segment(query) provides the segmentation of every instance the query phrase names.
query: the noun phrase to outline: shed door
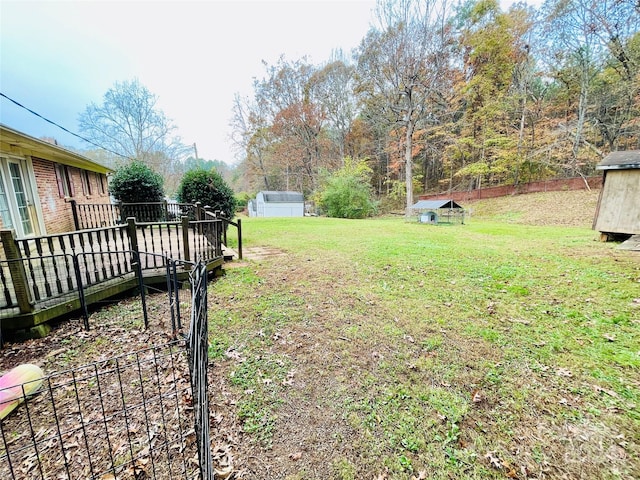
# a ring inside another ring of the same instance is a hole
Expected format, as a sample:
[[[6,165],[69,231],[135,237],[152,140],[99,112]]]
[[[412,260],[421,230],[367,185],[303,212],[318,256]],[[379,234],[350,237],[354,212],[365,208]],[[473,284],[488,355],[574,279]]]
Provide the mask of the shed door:
[[[602,232],[630,234],[640,234],[640,199],[640,170],[633,170],[611,170],[607,172],[601,196],[600,205],[595,224],[595,230]]]

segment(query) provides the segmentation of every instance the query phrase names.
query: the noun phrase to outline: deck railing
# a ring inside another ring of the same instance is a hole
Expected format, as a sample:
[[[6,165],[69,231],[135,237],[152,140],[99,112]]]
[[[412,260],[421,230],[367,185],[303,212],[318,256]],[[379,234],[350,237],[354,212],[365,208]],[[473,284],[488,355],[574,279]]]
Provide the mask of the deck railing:
[[[234,221],[226,216],[223,212],[215,211],[210,206],[204,206],[199,202],[192,204],[186,203],[158,202],[136,203],[95,204],[80,204],[71,199],[75,229],[78,230],[111,227],[125,224],[128,217],[136,218],[136,222],[156,223],[160,222],[169,223],[177,221],[185,217],[192,221],[199,221],[222,220],[222,242],[227,246],[227,232],[229,226],[235,227],[237,232],[238,257],[242,260],[242,245],[241,220]],[[213,234],[214,232],[203,232],[203,234]],[[216,235],[221,232],[215,232]]]
[[[218,219],[223,222],[222,229],[222,241],[225,246],[228,246],[228,240],[227,236],[228,226],[230,225],[235,227],[237,232],[237,237],[238,257],[241,261],[243,257],[242,250],[242,226],[241,219],[238,218],[236,222],[224,216],[223,212],[215,212],[205,206],[205,218],[210,220],[214,219]]]
[[[125,224],[108,227],[23,239],[16,238],[13,230],[0,230],[1,249],[0,254],[0,318],[17,313],[22,314],[34,312],[37,305],[52,298],[60,297],[77,290],[78,284],[91,285],[136,273],[136,267],[142,272],[157,269],[166,269],[166,258],[190,261],[211,261],[222,257],[222,243],[223,220],[214,218],[203,220],[190,220],[185,216],[178,221],[166,222],[138,222],[133,218],[128,218]]]
[[[192,220],[198,219],[196,212],[200,206],[197,204],[167,202],[125,203],[119,202],[111,204],[81,204],[72,199],[71,204],[75,229],[80,230],[114,226],[126,223],[126,218],[133,217],[139,222],[159,222],[176,221],[185,215]]]

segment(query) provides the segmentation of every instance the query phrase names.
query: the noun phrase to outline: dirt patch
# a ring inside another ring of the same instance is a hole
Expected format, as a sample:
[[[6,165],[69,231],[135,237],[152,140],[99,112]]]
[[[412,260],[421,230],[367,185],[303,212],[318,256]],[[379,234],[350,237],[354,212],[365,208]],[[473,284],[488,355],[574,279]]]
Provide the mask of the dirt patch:
[[[287,252],[285,251],[274,247],[260,246],[254,246],[254,247],[243,248],[243,259],[256,261],[260,261],[269,258],[286,256]]]
[[[185,344],[171,335],[166,293],[146,296],[151,326],[144,330],[139,299],[130,299],[91,314],[89,320],[90,330],[85,332],[81,318],[60,321],[46,338],[7,344],[0,354],[0,371],[4,372],[19,364],[32,363],[40,366],[47,377],[41,391],[1,421],[4,443],[0,441],[0,456],[6,455],[5,444],[11,454],[0,462],[0,478],[30,479],[34,478],[105,479],[196,478],[198,462],[194,431],[193,405]],[[228,453],[233,436],[227,434],[224,418],[230,406],[210,403],[211,422],[216,428],[212,441],[215,468],[223,469],[229,462]],[[110,472],[113,465],[117,468],[115,477]],[[210,382],[215,384],[215,377],[210,373]]]

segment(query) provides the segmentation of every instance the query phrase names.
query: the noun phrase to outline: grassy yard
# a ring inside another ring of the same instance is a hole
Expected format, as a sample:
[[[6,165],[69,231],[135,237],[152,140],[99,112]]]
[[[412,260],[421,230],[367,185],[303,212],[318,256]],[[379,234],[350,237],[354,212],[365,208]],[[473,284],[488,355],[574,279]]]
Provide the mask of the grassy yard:
[[[510,221],[524,216],[501,214],[472,217],[468,225],[430,226],[389,218],[356,221],[321,218],[281,219],[242,218],[247,261],[227,265],[225,275],[210,286],[210,353],[215,381],[211,388],[216,442],[227,460],[231,454],[236,478],[305,479],[414,479],[509,478],[627,479],[640,477],[640,253],[616,250],[616,245],[596,242],[597,234],[587,227],[535,226]]]

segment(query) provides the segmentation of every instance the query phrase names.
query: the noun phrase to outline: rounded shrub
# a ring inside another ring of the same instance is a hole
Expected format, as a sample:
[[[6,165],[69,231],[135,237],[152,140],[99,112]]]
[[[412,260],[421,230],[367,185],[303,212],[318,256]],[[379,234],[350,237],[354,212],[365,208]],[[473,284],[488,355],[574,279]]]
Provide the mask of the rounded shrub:
[[[109,192],[115,199],[124,203],[134,203],[159,202],[163,200],[164,193],[163,188],[163,178],[143,163],[139,161],[134,161],[117,169],[113,176],[109,185]]]
[[[209,206],[214,211],[222,211],[224,215],[231,219],[235,216],[237,202],[233,191],[215,169],[208,170],[200,169],[195,169],[186,172],[183,176],[177,190],[176,197],[179,202],[184,203],[193,203],[200,202],[203,206]]]

